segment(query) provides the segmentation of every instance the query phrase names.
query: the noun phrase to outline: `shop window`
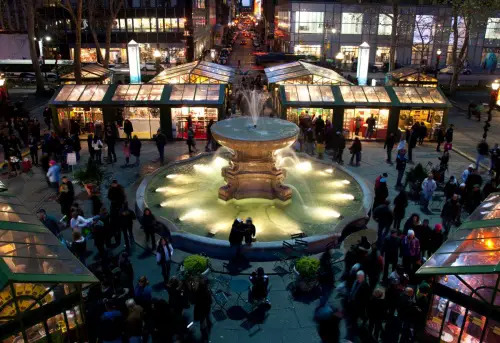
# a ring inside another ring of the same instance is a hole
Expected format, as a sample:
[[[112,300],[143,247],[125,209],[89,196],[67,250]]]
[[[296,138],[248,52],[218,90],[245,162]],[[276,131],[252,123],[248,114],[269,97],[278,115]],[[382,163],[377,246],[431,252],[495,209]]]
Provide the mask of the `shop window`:
[[[487,327],[486,328],[485,333],[485,337],[483,341],[483,342],[490,343],[500,343],[500,322],[490,319],[488,319]]]
[[[218,121],[218,108],[196,107],[182,107],[180,108],[171,108],[172,118],[172,124],[173,136],[177,138],[185,139],[187,138],[188,120],[191,120],[195,134],[195,139],[206,139],[207,135],[206,129],[210,120]]]
[[[391,15],[383,14],[379,14],[378,31],[378,35],[391,35],[392,31],[392,17]]]
[[[448,304],[448,308],[446,314],[444,318],[444,325],[441,336],[441,340],[447,342],[457,342],[460,334],[461,328],[464,323],[464,320],[466,312],[465,308],[457,304],[450,301]]]
[[[65,129],[67,133],[75,133],[84,137],[89,134],[97,135],[102,137],[103,131],[103,116],[101,108],[85,108],[75,107],[73,108],[59,108],[58,113],[59,121],[61,128]]]
[[[429,335],[438,338],[440,333],[443,321],[444,315],[444,311],[445,311],[448,300],[437,295],[434,295],[430,309],[427,318],[426,326],[424,331]]]
[[[361,34],[362,32],[363,13],[354,13],[344,12],[343,14],[342,12],[342,17],[341,34]]]
[[[384,63],[389,62],[390,54],[390,48],[388,47],[377,47],[375,58],[375,62],[378,63]]]
[[[324,12],[311,12],[297,11],[296,13],[295,32],[300,33],[323,33]]]
[[[357,60],[359,49],[359,47],[357,46],[341,46],[341,48],[340,49],[344,56],[344,61],[343,59],[342,63],[353,63],[356,58]]]
[[[387,132],[389,113],[389,109],[379,109],[359,108],[354,109],[348,109],[344,110],[344,120],[343,124],[344,130],[348,132],[349,138],[357,137],[361,138],[366,136],[366,131],[368,126],[367,119],[373,117],[375,120],[375,129],[372,138],[385,139]]]
[[[294,53],[298,55],[305,55],[319,57],[321,56],[321,45],[295,45],[294,48]]]
[[[289,31],[290,27],[290,11],[279,11],[278,14],[278,28],[283,29],[281,30]]]
[[[122,116],[123,120],[127,119],[131,121],[134,131],[132,135],[137,135],[139,139],[151,139],[160,127],[160,108],[140,107],[125,107],[123,109]],[[119,134],[121,138],[127,138],[121,126],[119,129]]]
[[[487,39],[500,39],[500,18],[489,18],[487,24],[485,35],[486,40]]]
[[[333,109],[309,108],[287,108],[287,120],[296,124],[299,125],[301,118],[308,114],[312,119],[320,117],[326,122],[328,120],[331,124],[333,121]]]
[[[411,128],[417,121],[420,125],[423,121],[428,130],[428,137],[433,137],[437,129],[441,126],[444,114],[443,110],[421,109],[416,109],[412,110],[401,110],[399,117],[399,125],[400,130],[404,131]]]

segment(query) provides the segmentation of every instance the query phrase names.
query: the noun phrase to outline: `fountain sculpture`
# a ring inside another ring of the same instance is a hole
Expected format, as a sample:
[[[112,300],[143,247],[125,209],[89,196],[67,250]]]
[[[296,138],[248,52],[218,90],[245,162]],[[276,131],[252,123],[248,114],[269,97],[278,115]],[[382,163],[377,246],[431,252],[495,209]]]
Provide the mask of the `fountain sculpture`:
[[[222,175],[227,183],[219,189],[219,198],[223,200],[253,198],[276,199],[284,201],[289,200],[293,191],[282,183],[285,178],[285,171],[276,166],[275,151],[289,147],[297,138],[300,129],[294,124],[284,120],[265,117],[259,119],[257,124],[249,117],[238,117],[219,122],[212,126],[212,135],[220,144],[233,150],[230,159],[230,164],[222,169]]]

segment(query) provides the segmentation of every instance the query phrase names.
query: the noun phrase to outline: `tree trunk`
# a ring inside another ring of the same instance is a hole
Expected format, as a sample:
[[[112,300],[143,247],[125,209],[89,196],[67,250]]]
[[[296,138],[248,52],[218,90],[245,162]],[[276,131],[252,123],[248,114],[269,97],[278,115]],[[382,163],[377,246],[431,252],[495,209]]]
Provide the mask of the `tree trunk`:
[[[397,44],[397,30],[399,18],[399,6],[396,0],[393,0],[392,5],[392,19],[391,36],[391,40],[389,60],[389,71],[391,71],[395,69],[395,60]]]
[[[106,23],[105,40],[105,54],[103,66],[107,69],[109,64],[110,58],[110,52],[111,38],[112,30],[113,20],[112,18]]]
[[[5,1],[5,15],[7,19],[7,23],[8,27],[9,30],[13,30],[12,19],[9,2],[7,1]]]
[[[76,84],[82,84],[81,63],[81,42],[82,20],[82,13],[83,3],[82,5],[83,0],[77,0],[76,8],[75,29],[75,42],[74,65],[74,70],[75,80]]]
[[[20,29],[19,14],[17,5],[17,1],[15,1],[13,2],[14,8],[14,10],[16,31],[20,31],[21,27]]]
[[[37,51],[37,43],[35,40],[35,20],[33,0],[24,0],[25,7],[26,11],[26,20],[29,45],[30,53],[31,58],[36,80],[36,93],[41,95],[45,93],[44,80],[39,63]]]
[[[96,31],[95,30],[95,26],[94,28],[95,23],[89,22],[89,24],[92,36],[96,47],[97,59],[99,63],[104,64],[104,59],[102,55],[101,48]]]

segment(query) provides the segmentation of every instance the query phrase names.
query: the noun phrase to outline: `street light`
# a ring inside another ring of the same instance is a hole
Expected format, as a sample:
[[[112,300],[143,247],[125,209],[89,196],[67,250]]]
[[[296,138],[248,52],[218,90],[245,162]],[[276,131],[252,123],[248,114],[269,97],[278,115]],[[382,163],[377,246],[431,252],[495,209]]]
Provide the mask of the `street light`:
[[[0,87],[3,87],[5,84],[6,79],[5,79],[3,74],[0,74]]]
[[[435,76],[437,79],[438,73],[439,65],[442,52],[441,49],[438,49],[436,53],[437,54],[435,70]]]
[[[338,65],[339,70],[341,67],[342,61],[343,61],[345,57],[343,53],[341,51],[336,55],[335,59],[336,58]]]
[[[335,34],[337,32],[336,28],[332,28],[331,30],[332,34]]]
[[[499,80],[495,80],[492,84],[491,86],[492,90],[497,91],[500,87],[500,82]]]
[[[156,73],[158,74],[160,71],[160,64],[161,52],[157,49],[155,49],[153,53],[154,59],[155,57],[155,65]]]
[[[49,42],[51,41],[51,37],[50,36],[46,36],[45,39],[48,43]]]

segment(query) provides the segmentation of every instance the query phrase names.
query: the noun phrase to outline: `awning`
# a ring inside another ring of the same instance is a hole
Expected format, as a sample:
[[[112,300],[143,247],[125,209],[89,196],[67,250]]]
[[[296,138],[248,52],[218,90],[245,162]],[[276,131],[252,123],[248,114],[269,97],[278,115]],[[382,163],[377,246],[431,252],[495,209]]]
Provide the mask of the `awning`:
[[[149,83],[158,84],[167,84],[172,83],[176,84],[181,83],[221,83],[226,84],[234,81],[235,69],[230,67],[214,63],[203,61],[197,61],[165,69],[152,79]]]
[[[89,64],[85,65],[82,65],[81,74],[83,81],[101,81],[107,78],[111,74],[110,70],[101,66],[97,64]],[[70,72],[60,77],[61,81],[75,81],[75,77],[74,72]],[[68,68],[74,69],[74,66],[69,66]]]

